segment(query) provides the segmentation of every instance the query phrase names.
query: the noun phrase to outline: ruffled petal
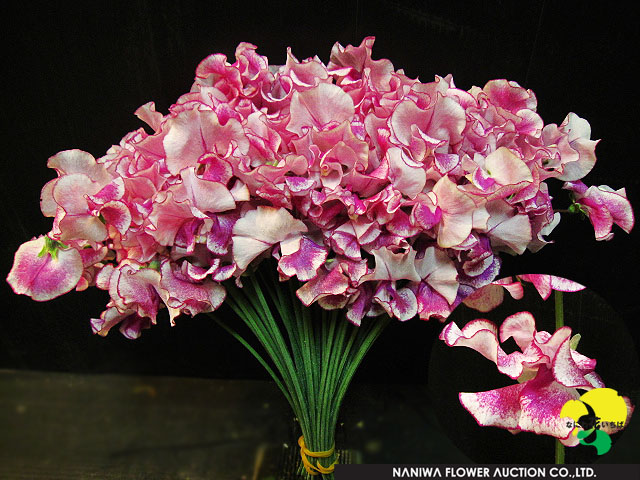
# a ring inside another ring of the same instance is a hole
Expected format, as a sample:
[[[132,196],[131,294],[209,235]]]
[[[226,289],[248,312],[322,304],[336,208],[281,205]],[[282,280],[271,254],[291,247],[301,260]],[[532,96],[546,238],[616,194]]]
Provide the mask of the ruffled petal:
[[[47,237],[42,236],[22,244],[15,254],[13,266],[7,277],[7,281],[16,294],[22,294],[30,296],[35,301],[47,301],[71,291],[76,285],[80,279],[83,271],[83,264],[81,256],[75,248],[60,248],[52,245],[53,250],[46,248],[46,242],[53,242]]]
[[[561,439],[567,439],[573,430],[573,426],[568,426],[567,419],[561,416],[562,407],[570,400],[580,398],[576,389],[566,387],[554,381],[553,376],[549,370],[543,368],[535,378],[522,384],[523,388],[520,395],[521,415],[517,426],[522,430],[551,436]]]
[[[520,398],[526,384],[515,384],[506,387],[478,393],[460,393],[459,396],[460,401],[464,408],[473,416],[480,426],[492,426],[510,430],[520,430],[520,419],[521,411]]]
[[[473,292],[462,301],[467,306],[483,313],[489,312],[501,304],[504,298],[504,288],[500,285],[490,284]]]
[[[424,256],[420,260],[416,261],[416,268],[421,279],[425,280],[430,286],[447,300],[450,305],[453,304],[457,296],[459,284],[458,279],[458,273],[454,264],[445,251],[434,247],[430,247],[425,250]]]
[[[349,286],[349,279],[343,272],[342,265],[338,265],[328,272],[319,271],[317,276],[304,284],[301,288],[297,290],[297,295],[301,302],[307,307],[320,298],[331,295],[340,295],[344,293]]]
[[[526,350],[534,339],[536,332],[535,317],[529,312],[524,311],[508,316],[500,326],[500,341],[505,342],[510,338],[514,338],[516,343],[522,351]]]
[[[314,88],[301,92],[295,91],[290,102],[291,118],[286,128],[292,132],[301,135],[305,127],[309,128],[315,127],[321,130],[330,124],[339,124],[346,120],[350,120],[354,114],[354,107],[352,99],[337,85],[322,83]]]
[[[498,330],[495,324],[485,319],[477,319],[468,323],[461,329],[453,322],[446,325],[438,337],[449,346],[464,346],[470,348],[479,352],[486,358],[496,363],[497,361],[499,345],[497,337]]]
[[[565,292],[576,292],[587,288],[575,282],[559,277],[549,275],[537,274],[530,274],[526,275],[519,275],[518,278],[532,283],[544,301],[547,300],[553,290]]]
[[[435,184],[432,191],[437,196],[437,205],[441,210],[442,214],[442,218],[438,235],[438,245],[443,248],[451,247],[460,244],[467,238],[471,231],[473,224],[473,211],[475,208],[475,204],[471,198],[460,190],[457,187],[446,175]]]
[[[194,282],[183,275],[167,261],[163,263],[161,270],[160,287],[160,294],[170,313],[170,318],[173,324],[175,317],[182,313],[186,313],[193,316],[203,312],[210,312],[216,310],[223,302],[226,296],[226,291],[224,287],[217,282],[207,280],[200,282]]]
[[[566,387],[581,388],[587,388],[591,387],[591,383],[584,377],[588,371],[581,370],[573,357],[570,347],[571,338],[567,338],[559,347],[552,362],[552,369],[555,380]]]
[[[305,236],[294,238],[295,247],[291,248],[291,252],[285,254],[284,247],[284,241],[282,245],[283,254],[278,263],[278,269],[280,273],[288,277],[297,276],[298,280],[303,281],[307,281],[315,277],[319,268],[323,265],[327,257],[328,253],[327,249],[320,246]]]
[[[295,235],[308,230],[304,223],[296,219],[284,208],[259,206],[254,210],[249,210],[236,222],[233,228],[233,251],[234,259],[240,269],[244,270],[255,258],[272,246],[291,235]]]

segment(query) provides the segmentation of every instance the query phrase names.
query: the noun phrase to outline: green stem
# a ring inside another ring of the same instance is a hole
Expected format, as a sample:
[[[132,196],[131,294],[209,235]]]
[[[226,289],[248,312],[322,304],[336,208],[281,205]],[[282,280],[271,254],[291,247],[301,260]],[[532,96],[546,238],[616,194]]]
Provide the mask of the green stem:
[[[555,464],[560,465],[564,464],[565,462],[565,449],[563,444],[558,440],[556,440],[555,449]]]
[[[295,279],[288,280],[286,284],[278,282],[276,276],[265,273],[276,269],[272,268],[255,273],[253,277],[243,277],[244,288],[239,289],[231,282],[226,286],[229,293],[228,303],[241,320],[246,324],[261,346],[264,353],[260,353],[245,339],[225,322],[214,316],[219,324],[250,351],[272,377],[293,409],[299,422],[306,446],[312,452],[326,451],[335,446],[335,433],[339,409],[348,386],[364,356],[389,321],[388,317],[365,318],[361,327],[350,324],[340,310],[327,311],[316,306],[304,307],[296,296]],[[336,453],[326,458],[308,458],[314,466],[329,467],[337,461]],[[323,474],[316,477],[325,480],[333,480],[333,474]],[[307,472],[301,467],[301,474],[307,479]]]
[[[564,327],[564,322],[563,299],[563,292],[556,290],[554,291],[555,307],[555,324],[556,330],[560,329],[560,328]]]
[[[563,296],[563,292],[556,290],[554,291],[555,309],[555,323],[556,331],[564,326]],[[555,440],[555,464],[565,464],[565,447],[559,440]]]

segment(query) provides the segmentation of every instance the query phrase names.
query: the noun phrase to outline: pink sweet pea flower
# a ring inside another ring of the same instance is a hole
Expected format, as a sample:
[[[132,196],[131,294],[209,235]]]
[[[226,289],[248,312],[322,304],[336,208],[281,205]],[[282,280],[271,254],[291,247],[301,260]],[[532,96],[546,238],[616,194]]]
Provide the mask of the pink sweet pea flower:
[[[262,206],[258,206],[255,210],[249,210],[236,222],[233,228],[233,255],[239,269],[245,270],[251,261],[276,244],[288,238],[307,231],[306,225],[292,216],[286,209]]]
[[[317,57],[299,60],[288,49],[285,65],[270,65],[253,44],[239,43],[233,64],[223,54],[211,54],[198,65],[193,86],[162,115],[150,101],[135,112],[151,129],[130,131],[100,159],[79,150],[63,151],[48,160],[59,176],[42,187],[41,211],[54,219],[50,239],[61,242],[44,257],[30,241],[19,250],[9,281],[16,291],[41,300],[97,284],[114,295],[101,317],[92,321],[95,331],[105,335],[114,324],[129,338],[153,324],[158,310],[168,308],[171,317],[215,309],[225,299],[223,283],[254,269],[264,258],[276,257],[281,281],[295,277],[303,283],[297,294],[306,306],[316,302],[325,309],[345,308],[350,322],[386,313],[397,318],[445,318],[467,294],[493,281],[501,266],[500,251],[516,254],[542,249],[561,215],[553,210],[546,180],[567,180],[578,205],[593,221],[598,239],[609,239],[613,222],[629,231],[634,219],[623,190],[584,186],[578,181],[594,166],[596,142],[591,140],[589,123],[571,113],[560,126],[542,124],[533,92],[503,78],[466,91],[457,88],[450,74],[424,83],[397,70],[388,59],[372,59],[373,37],[366,37],[359,46],[334,46],[327,66]],[[49,281],[59,272],[62,283]]]
[[[594,228],[596,240],[610,240],[613,236],[611,230],[614,223],[621,227],[628,234],[634,226],[634,215],[624,188],[615,191],[606,185],[588,187],[580,181],[566,183],[562,188],[572,191],[575,197],[575,205],[588,216]]]
[[[471,232],[473,225],[473,213],[476,208],[476,205],[470,196],[461,190],[445,175],[434,186],[432,192],[436,198],[435,204],[439,207],[442,216],[438,231],[438,245],[444,248],[458,245],[464,241]]]
[[[316,276],[319,268],[323,265],[327,257],[328,253],[327,249],[319,245],[305,236],[297,236],[281,243],[282,256],[279,261],[278,266],[278,271],[284,276],[288,278],[294,275],[301,281],[306,281],[310,280]]]
[[[21,245],[15,255],[13,266],[6,280],[11,286],[15,293],[27,295],[37,301],[47,301],[69,292],[77,285],[81,278],[83,270],[83,260],[78,250],[67,246],[46,236],[42,236]]]
[[[596,361],[578,353],[575,349],[577,339],[571,337],[571,328],[566,326],[559,329],[554,333],[536,330],[534,317],[528,312],[520,312],[506,318],[499,328],[489,320],[477,319],[470,322],[461,329],[453,322],[445,327],[439,337],[449,346],[464,346],[475,350],[496,364],[500,372],[519,382],[513,385],[489,391],[474,393],[459,393],[459,399],[464,408],[471,413],[480,426],[493,426],[506,429],[513,433],[524,431],[553,436],[569,447],[578,445],[578,438],[571,434],[574,427],[567,424],[567,419],[560,416],[563,405],[568,401],[580,398],[578,389],[587,390],[604,387],[604,383],[595,372]],[[510,339],[514,339],[520,350],[507,355],[499,344]]]
[[[508,291],[512,298],[519,300],[523,298],[524,293],[522,281],[531,282],[543,300],[548,300],[553,290],[564,292],[577,292],[587,288],[576,282],[552,275],[540,274],[528,274],[526,275],[518,275],[515,279],[511,277],[506,277],[495,281],[473,292],[464,299],[463,303],[469,307],[484,313],[491,311],[503,302],[505,290]]]

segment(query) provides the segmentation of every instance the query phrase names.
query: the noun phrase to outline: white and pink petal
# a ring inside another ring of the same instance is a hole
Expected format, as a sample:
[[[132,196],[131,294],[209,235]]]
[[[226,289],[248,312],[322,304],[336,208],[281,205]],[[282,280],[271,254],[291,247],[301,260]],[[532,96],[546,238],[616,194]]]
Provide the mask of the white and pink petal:
[[[63,247],[57,242],[45,236],[23,243],[18,249],[14,257],[14,263],[7,277],[7,281],[16,294],[22,294],[30,296],[34,301],[47,301],[69,292],[77,285],[81,278],[83,270],[82,258],[76,249]]]

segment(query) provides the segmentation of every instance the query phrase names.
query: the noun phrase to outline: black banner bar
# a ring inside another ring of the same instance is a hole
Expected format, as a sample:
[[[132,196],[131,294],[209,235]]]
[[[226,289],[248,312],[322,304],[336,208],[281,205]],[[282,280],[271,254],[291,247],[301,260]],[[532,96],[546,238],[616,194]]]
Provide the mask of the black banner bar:
[[[581,479],[588,480],[592,479],[603,480],[640,480],[640,464],[616,464],[566,465],[543,464],[513,465],[483,465],[479,464],[437,465],[351,464],[344,465],[338,464],[335,468],[335,480],[385,480],[408,479],[437,479],[460,480],[495,479],[536,479],[543,480]]]

